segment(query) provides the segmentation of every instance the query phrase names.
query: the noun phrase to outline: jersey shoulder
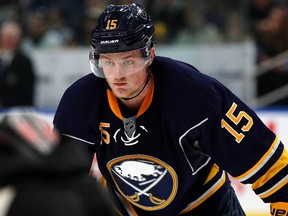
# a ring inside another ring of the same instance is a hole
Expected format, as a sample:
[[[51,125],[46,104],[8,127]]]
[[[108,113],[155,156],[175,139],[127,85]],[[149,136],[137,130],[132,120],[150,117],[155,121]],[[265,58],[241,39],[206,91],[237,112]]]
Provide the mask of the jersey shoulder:
[[[97,77],[93,74],[92,73],[83,77],[76,81],[66,89],[61,99],[59,104],[60,108],[63,107],[69,107],[69,109],[81,109],[81,107],[86,108],[85,106],[92,103],[96,103],[100,96],[106,89],[105,84],[105,80]]]
[[[81,96],[83,97],[84,96],[85,97],[83,98],[88,97],[92,94],[93,94],[93,90],[99,90],[103,88],[105,82],[104,79],[99,78],[97,77],[92,73],[90,73],[79,79],[73,83],[68,87],[64,93],[63,97],[66,97],[70,95],[75,96],[79,95],[86,93],[86,94]],[[80,98],[78,98],[78,99],[82,99]]]
[[[64,93],[57,108],[54,118],[53,124],[59,129],[63,129],[69,127],[76,127],[76,125],[81,125],[88,121],[94,116],[95,119],[96,114],[99,109],[100,104],[106,90],[105,84],[105,80],[97,77],[91,73],[81,78],[68,87]]]
[[[161,97],[166,98],[169,103],[175,103],[175,98],[177,98],[177,105],[185,107],[195,107],[195,103],[205,106],[208,104],[215,103],[216,105],[222,92],[227,90],[218,80],[201,72],[194,66],[181,61],[176,60],[169,58],[163,57],[159,57],[155,59],[155,64],[152,69],[155,80],[155,88]],[[170,97],[162,97],[165,95]]]

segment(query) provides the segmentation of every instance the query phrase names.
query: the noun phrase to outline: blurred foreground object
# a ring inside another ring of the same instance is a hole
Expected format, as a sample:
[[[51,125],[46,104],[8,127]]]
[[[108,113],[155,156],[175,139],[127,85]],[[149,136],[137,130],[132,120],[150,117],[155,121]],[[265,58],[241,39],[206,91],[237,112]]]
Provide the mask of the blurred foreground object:
[[[97,184],[95,179],[86,175],[90,167],[90,163],[87,154],[81,146],[70,143],[61,143],[57,131],[53,131],[51,125],[42,118],[36,114],[22,113],[7,113],[0,122],[0,216],[7,216],[26,215],[32,216],[37,215],[48,216],[70,216],[115,215],[112,211],[113,206],[108,194]]]

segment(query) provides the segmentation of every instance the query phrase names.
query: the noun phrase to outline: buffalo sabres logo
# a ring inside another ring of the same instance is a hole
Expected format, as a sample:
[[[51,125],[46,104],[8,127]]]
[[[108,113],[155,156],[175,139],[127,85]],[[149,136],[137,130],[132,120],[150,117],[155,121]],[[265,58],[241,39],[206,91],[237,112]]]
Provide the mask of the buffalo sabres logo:
[[[161,209],[165,207],[171,203],[175,196],[177,191],[178,185],[177,175],[173,169],[162,161],[153,157],[145,155],[131,155],[114,159],[108,163],[108,169],[119,191],[122,195],[124,197],[133,204],[147,211],[151,211]]]

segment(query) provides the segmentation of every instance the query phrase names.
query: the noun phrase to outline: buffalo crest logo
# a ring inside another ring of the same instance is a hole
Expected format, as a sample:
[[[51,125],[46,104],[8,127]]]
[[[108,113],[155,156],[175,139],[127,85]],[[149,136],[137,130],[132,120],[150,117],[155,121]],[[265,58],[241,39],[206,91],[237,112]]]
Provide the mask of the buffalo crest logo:
[[[124,197],[133,204],[147,211],[152,211],[164,208],[172,202],[176,194],[178,187],[178,182],[176,173],[172,168],[162,161],[153,157],[145,155],[130,155],[117,158],[109,162],[107,166],[114,181],[119,191],[122,195]]]

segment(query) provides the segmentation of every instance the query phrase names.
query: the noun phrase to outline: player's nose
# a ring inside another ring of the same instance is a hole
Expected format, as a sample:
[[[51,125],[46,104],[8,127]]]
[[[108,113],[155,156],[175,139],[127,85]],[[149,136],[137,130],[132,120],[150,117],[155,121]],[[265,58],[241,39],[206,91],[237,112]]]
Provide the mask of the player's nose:
[[[113,71],[113,77],[117,79],[120,79],[124,77],[125,76],[125,72],[123,68],[120,64],[116,64]]]

